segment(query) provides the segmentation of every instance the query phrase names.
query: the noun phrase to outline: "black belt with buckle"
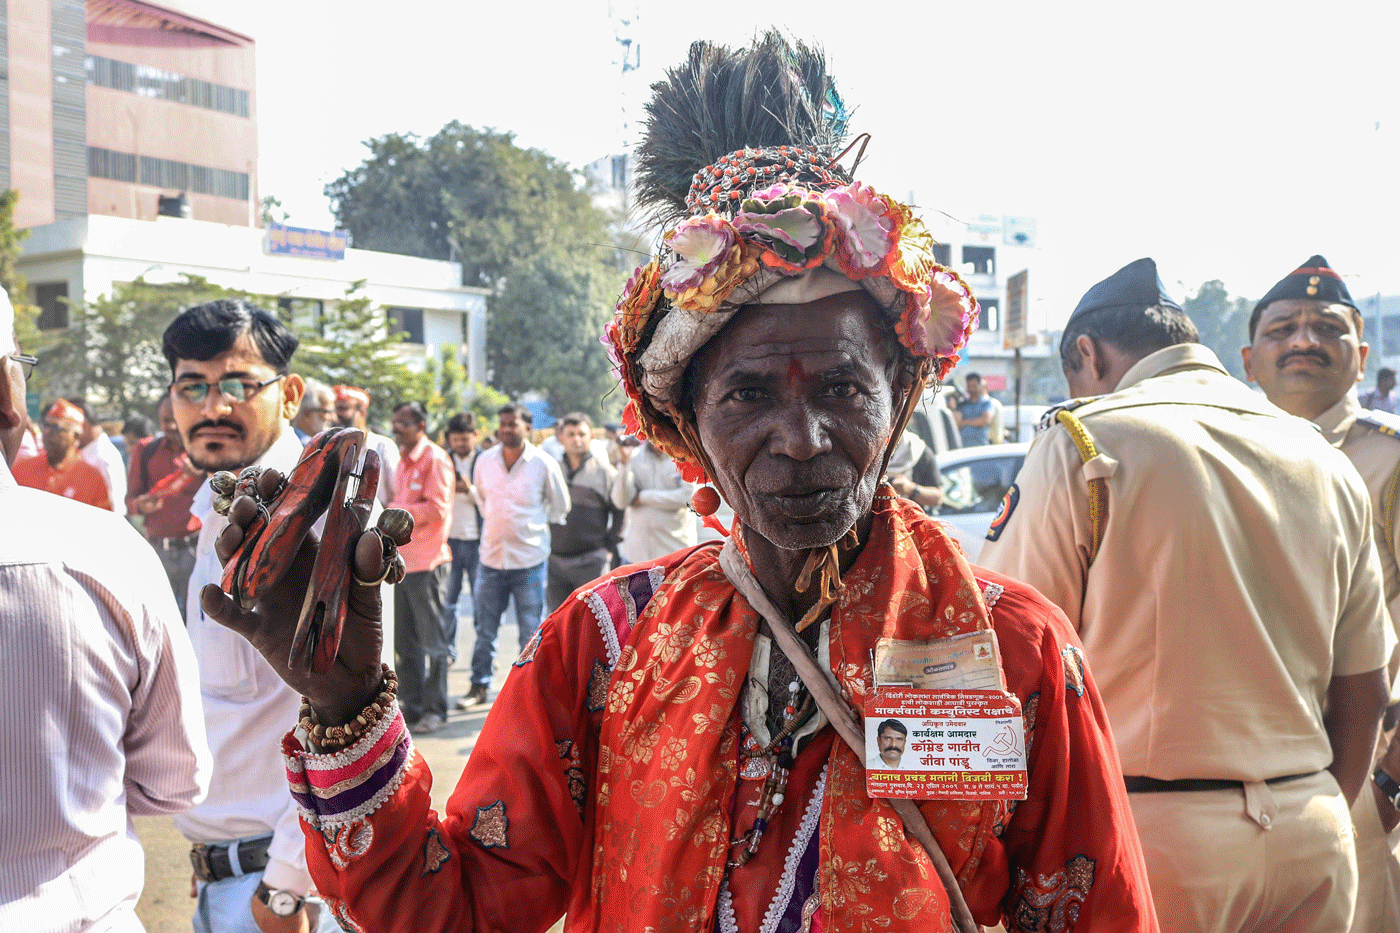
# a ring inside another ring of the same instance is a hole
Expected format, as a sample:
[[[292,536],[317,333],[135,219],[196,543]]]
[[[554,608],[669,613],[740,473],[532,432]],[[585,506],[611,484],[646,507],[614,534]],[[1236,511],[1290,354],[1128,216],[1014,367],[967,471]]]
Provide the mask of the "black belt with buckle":
[[[273,836],[269,835],[233,844],[209,845],[197,843],[191,847],[190,859],[196,878],[206,882],[215,882],[241,874],[248,874],[260,871],[268,865],[268,850]],[[232,851],[236,846],[239,871],[235,871]]]
[[[199,533],[197,532],[187,536],[178,538],[152,538],[152,544],[167,552],[175,550],[192,549],[197,545]]]
[[[1125,789],[1130,793],[1177,792],[1211,791],[1218,790],[1238,790],[1243,788],[1244,782],[1237,780],[1207,779],[1194,779],[1162,780],[1148,777],[1134,776],[1124,776]],[[1287,775],[1268,779],[1264,783],[1272,785],[1314,775],[1317,771],[1304,774]]]

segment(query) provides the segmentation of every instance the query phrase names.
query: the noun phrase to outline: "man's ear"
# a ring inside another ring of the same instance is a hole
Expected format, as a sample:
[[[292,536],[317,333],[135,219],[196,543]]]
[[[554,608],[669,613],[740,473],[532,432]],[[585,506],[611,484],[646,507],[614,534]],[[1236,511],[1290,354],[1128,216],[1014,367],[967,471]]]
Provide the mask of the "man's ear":
[[[25,399],[22,390],[23,382],[12,377],[11,368],[19,365],[0,355],[0,431],[21,427],[27,423],[27,417],[24,406]]]
[[[1252,370],[1252,345],[1246,345],[1241,348],[1242,360],[1247,382],[1255,382]],[[1363,372],[1364,370],[1364,356],[1363,358]]]
[[[1358,371],[1356,381],[1359,385],[1364,379],[1367,359],[1369,351],[1369,346],[1366,342],[1361,342],[1358,347],[1359,355]]]
[[[303,378],[296,374],[289,374],[281,381],[283,388],[283,398],[282,415],[285,420],[290,421],[296,417],[305,391]]]
[[[1102,380],[1106,369],[1106,364],[1097,342],[1091,337],[1085,334],[1081,334],[1076,338],[1075,345],[1081,355],[1081,367],[1087,366],[1089,374],[1096,380]]]

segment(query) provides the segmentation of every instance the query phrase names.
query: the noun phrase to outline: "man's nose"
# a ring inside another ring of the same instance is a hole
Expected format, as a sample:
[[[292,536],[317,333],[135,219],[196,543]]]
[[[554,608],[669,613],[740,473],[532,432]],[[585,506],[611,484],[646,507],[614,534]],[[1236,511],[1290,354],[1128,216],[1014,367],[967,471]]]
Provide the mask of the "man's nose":
[[[228,398],[216,385],[209,387],[201,408],[205,415],[212,420],[217,419],[221,413],[232,412],[233,399]]]
[[[1303,324],[1295,329],[1290,336],[1289,345],[1293,347],[1306,347],[1317,346],[1320,342],[1317,334],[1312,326],[1308,324]]]
[[[770,453],[799,461],[805,461],[831,450],[830,434],[822,418],[803,402],[793,402],[784,406],[782,411],[778,413],[770,439]]]

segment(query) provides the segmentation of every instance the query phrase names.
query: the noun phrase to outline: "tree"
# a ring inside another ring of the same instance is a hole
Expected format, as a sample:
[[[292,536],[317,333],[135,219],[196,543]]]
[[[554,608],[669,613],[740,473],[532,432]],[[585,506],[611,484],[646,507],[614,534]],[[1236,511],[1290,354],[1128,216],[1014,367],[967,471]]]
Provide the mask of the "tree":
[[[574,252],[592,248],[603,262],[611,261],[612,246],[606,214],[594,207],[581,179],[565,165],[538,149],[522,149],[514,143],[514,134],[474,128],[454,121],[425,141],[412,134],[391,134],[365,142],[370,157],[325,187],[339,227],[348,231],[355,247],[462,262],[464,284],[498,288],[518,262],[548,249],[566,246]]]
[[[200,276],[183,274],[180,282],[155,284],[140,278],[131,283],[117,285],[110,296],[102,296],[90,304],[70,303],[70,327],[45,337],[41,352],[43,365],[35,372],[34,388],[44,396],[79,395],[108,412],[121,415],[137,410],[153,416],[159,396],[164,394],[170,378],[169,366],[161,351],[162,334],[172,319],[188,306],[220,298],[238,298],[259,302],[260,296],[215,285]]]
[[[430,373],[436,393],[428,406],[430,434],[437,435],[444,429],[448,420],[459,412],[470,411],[477,415],[479,430],[484,433],[494,430],[497,410],[509,401],[508,396],[481,383],[469,381],[467,372],[461,361],[458,346],[446,343],[440,349],[438,358],[430,362]]]
[[[590,257],[550,251],[522,263],[505,285],[488,324],[488,354],[496,387],[514,397],[534,389],[544,395],[556,415],[579,409],[599,421],[621,409],[622,399],[604,349],[598,339],[612,312],[613,298],[621,285]]]
[[[1248,321],[1253,305],[1251,300],[1239,296],[1232,299],[1221,280],[1211,280],[1201,285],[1194,295],[1186,298],[1182,303],[1183,309],[1196,325],[1199,332],[1199,342],[1211,349],[1230,373],[1241,379],[1245,378],[1240,348],[1249,342]]]
[[[266,195],[260,201],[261,208],[260,212],[262,223],[266,226],[276,223],[284,225],[290,216],[279,199],[271,195]]]
[[[29,303],[27,277],[18,270],[18,261],[21,251],[21,244],[29,235],[29,229],[17,230],[14,225],[14,212],[21,193],[16,190],[7,188],[0,196],[0,287],[4,288],[16,313],[16,334],[20,348],[33,352],[43,344],[37,327],[38,309]]]
[[[329,385],[346,384],[364,389],[370,397],[369,421],[375,424],[388,424],[395,404],[405,401],[419,401],[429,406],[433,395],[432,377],[429,373],[412,369],[397,350],[404,336],[388,327],[383,309],[376,309],[362,292],[365,282],[359,281],[348,287],[345,298],[326,310],[318,323],[297,323],[295,329],[302,341],[293,359],[293,369],[299,374],[319,379]]]

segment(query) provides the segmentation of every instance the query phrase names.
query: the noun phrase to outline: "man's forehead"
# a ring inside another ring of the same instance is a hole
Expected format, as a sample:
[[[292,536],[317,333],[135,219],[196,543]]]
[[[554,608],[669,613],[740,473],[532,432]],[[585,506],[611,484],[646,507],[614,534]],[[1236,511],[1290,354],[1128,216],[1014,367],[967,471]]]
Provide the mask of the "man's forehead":
[[[230,349],[207,360],[177,359],[175,369],[177,379],[187,375],[217,378],[238,373],[273,372],[272,368],[267,363],[248,334],[242,334]]]
[[[842,336],[833,335],[821,337],[809,337],[797,340],[777,341],[735,346],[717,362],[714,372],[716,377],[722,378],[736,372],[760,371],[789,372],[796,366],[805,374],[875,365],[872,352],[868,344]]]
[[[1304,317],[1331,318],[1347,324],[1353,323],[1356,313],[1354,309],[1344,304],[1313,299],[1284,299],[1272,303],[1263,311],[1260,321],[1261,327],[1272,323]]]

